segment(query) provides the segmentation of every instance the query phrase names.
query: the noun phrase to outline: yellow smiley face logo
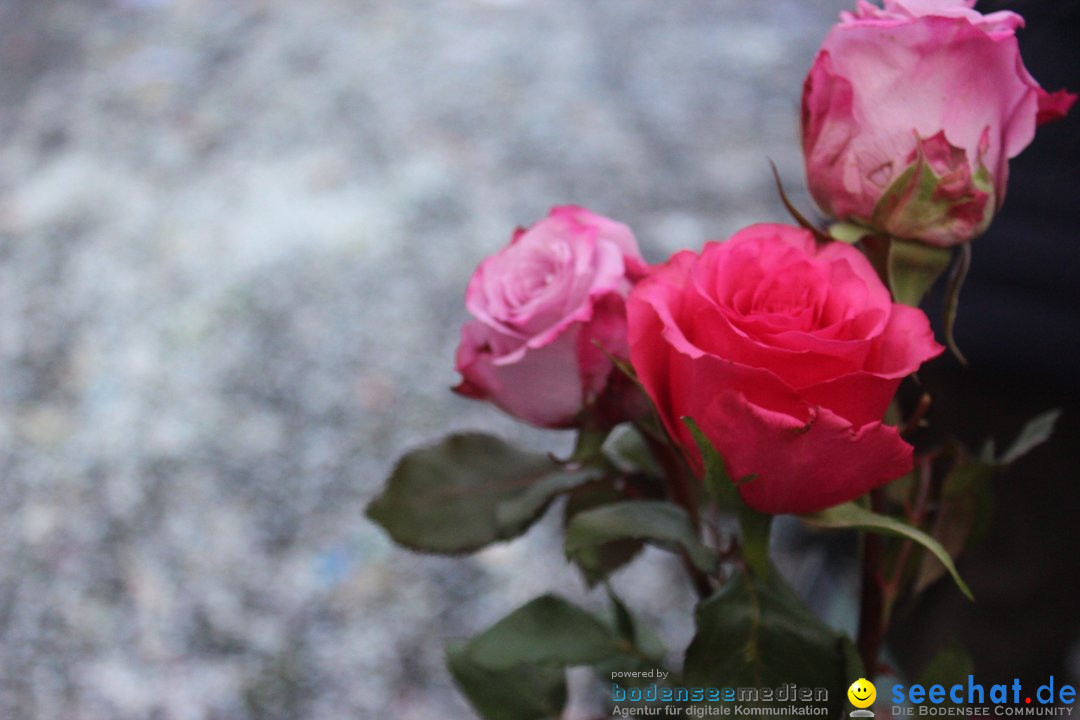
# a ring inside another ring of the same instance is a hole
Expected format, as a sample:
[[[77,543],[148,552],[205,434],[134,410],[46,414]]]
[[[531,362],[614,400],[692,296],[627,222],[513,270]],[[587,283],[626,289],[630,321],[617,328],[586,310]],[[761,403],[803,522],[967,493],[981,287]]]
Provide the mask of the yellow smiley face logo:
[[[876,698],[876,688],[872,683],[864,678],[861,678],[852,683],[848,690],[848,697],[851,704],[860,709],[869,707],[873,704]]]

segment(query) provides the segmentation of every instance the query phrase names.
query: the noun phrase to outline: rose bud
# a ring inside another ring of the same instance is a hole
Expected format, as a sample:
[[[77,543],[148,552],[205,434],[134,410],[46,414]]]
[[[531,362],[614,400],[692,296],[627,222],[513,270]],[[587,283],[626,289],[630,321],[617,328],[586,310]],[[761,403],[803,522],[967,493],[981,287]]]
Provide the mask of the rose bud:
[[[506,247],[483,261],[469,280],[465,305],[474,319],[463,327],[455,364],[463,379],[454,390],[462,395],[490,401],[508,413],[539,427],[560,428],[580,426],[587,411],[607,413],[606,422],[612,425],[620,419],[621,398],[610,396],[633,390],[631,384],[617,382],[610,357],[627,359],[625,299],[634,283],[648,272],[629,227],[576,206],[554,207],[548,217],[525,230],[519,229]]]
[[[901,380],[944,349],[935,342],[926,315],[919,309],[895,303],[866,258],[851,246],[836,242],[818,247],[810,231],[784,225],[760,224],[741,230],[724,243],[708,242],[700,254],[680,251],[635,288],[627,301],[631,360],[667,431],[699,473],[702,459],[683,417],[692,418],[723,457],[745,503],[767,513],[807,513],[848,501],[911,470],[913,449],[882,418]]]
[[[855,11],[843,14],[826,38],[805,81],[802,102],[802,140],[810,192],[827,214],[893,237],[946,247],[967,242],[985,231],[1005,197],[1009,161],[1032,141],[1037,126],[1064,116],[1077,97],[1064,91],[1046,93],[1024,68],[1014,31],[1024,25],[1021,16],[1007,10],[984,15],[973,9],[976,0],[885,0],[884,9],[860,0]]]

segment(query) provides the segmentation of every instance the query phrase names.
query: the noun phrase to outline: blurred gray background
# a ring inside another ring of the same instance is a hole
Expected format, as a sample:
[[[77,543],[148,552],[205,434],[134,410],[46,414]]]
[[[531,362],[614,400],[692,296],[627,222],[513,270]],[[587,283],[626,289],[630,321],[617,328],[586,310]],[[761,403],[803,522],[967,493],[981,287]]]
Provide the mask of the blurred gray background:
[[[799,88],[817,46],[846,0],[230,0],[1,0],[0,28],[0,717],[17,719],[378,718],[472,718],[443,669],[442,642],[475,632],[531,596],[553,588],[594,605],[564,561],[551,521],[521,540],[463,559],[425,558],[397,549],[361,516],[398,454],[461,427],[487,429],[543,449],[566,449],[568,437],[525,430],[491,408],[450,394],[465,282],[478,261],[555,204],[574,202],[630,224],[650,261],[757,221],[785,219],[766,161],[775,159],[796,201],[807,209],[796,130]],[[687,594],[662,555],[650,554],[615,582],[677,647],[689,639]],[[584,696],[567,715],[584,718],[590,704]]]

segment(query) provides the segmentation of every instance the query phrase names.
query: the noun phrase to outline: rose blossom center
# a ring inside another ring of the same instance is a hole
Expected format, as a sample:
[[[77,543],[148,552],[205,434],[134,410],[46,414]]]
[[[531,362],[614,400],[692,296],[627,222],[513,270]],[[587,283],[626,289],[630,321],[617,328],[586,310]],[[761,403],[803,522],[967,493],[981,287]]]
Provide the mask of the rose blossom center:
[[[757,283],[737,290],[731,297],[729,318],[744,331],[761,332],[775,332],[796,331],[811,332],[823,326],[827,283],[814,268],[807,263],[798,263],[761,277]]]
[[[592,264],[577,255],[574,247],[568,242],[548,237],[545,242],[532,242],[526,237],[507,250],[492,274],[497,280],[489,289],[489,308],[496,319],[512,331],[528,335],[545,329],[558,322],[587,298],[591,277]]]

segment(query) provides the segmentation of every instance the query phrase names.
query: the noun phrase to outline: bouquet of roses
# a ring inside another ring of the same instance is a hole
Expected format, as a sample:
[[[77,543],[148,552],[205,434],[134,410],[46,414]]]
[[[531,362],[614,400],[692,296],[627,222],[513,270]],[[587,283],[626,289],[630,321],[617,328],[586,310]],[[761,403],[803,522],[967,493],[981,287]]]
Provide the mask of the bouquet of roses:
[[[829,219],[811,223],[784,198],[797,224],[758,224],[652,267],[644,261],[629,227],[579,207],[560,206],[480,264],[468,285],[465,304],[473,319],[463,328],[456,360],[462,396],[483,400],[534,426],[575,430],[577,443],[569,458],[526,452],[485,434],[458,434],[404,456],[367,513],[405,547],[432,553],[466,553],[521,534],[558,498],[564,497],[565,552],[590,586],[606,586],[612,617],[603,619],[553,594],[533,600],[470,640],[448,648],[449,669],[478,712],[489,720],[558,717],[566,700],[565,667],[587,665],[625,679],[611,689],[614,709],[627,698],[667,704],[666,715],[691,715],[732,688],[828,688],[826,695],[789,699],[821,702],[834,716],[852,679],[876,676],[883,635],[897,601],[925,586],[926,574],[949,572],[964,594],[970,594],[954,567],[955,537],[971,529],[973,513],[952,512],[974,503],[989,476],[1049,436],[1053,413],[1035,419],[1007,451],[972,453],[955,444],[916,452],[907,439],[920,424],[931,399],[925,394],[904,412],[894,398],[901,383],[943,351],[918,303],[934,283],[949,270],[943,341],[959,355],[951,336],[957,298],[970,258],[970,241],[986,230],[1005,198],[1009,160],[1032,141],[1038,125],[1065,115],[1077,96],[1044,91],[1024,68],[1014,34],[1024,21],[1013,12],[978,13],[972,0],[885,0],[884,9],[863,0],[827,36],[805,79],[800,134],[810,192]],[[793,514],[812,527],[859,531],[863,569],[858,632],[854,642],[809,612],[769,559],[770,520],[777,514]],[[694,636],[680,662],[658,674],[671,654],[605,581],[632,560],[646,543],[674,552],[698,595]],[[951,522],[949,549],[942,540],[943,517]]]

